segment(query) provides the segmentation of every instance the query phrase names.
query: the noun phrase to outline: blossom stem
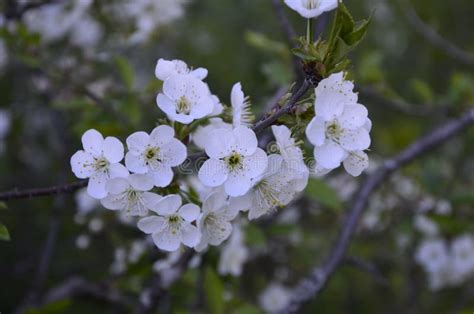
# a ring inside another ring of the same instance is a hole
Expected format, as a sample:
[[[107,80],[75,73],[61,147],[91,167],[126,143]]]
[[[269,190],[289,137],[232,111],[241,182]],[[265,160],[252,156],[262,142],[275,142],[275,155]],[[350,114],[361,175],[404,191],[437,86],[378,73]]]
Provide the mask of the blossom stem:
[[[310,19],[307,19],[306,39],[306,40],[308,44],[312,42],[313,40],[313,34],[314,26],[313,28],[314,20],[312,18],[308,18]]]

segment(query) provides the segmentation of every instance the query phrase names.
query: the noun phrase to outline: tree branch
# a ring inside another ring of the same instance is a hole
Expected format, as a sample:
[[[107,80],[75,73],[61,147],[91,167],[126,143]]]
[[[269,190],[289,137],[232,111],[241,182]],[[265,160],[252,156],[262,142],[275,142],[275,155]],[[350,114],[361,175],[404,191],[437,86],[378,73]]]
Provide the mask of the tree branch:
[[[470,109],[459,118],[449,121],[413,143],[407,148],[391,159],[388,160],[373,173],[367,177],[354,198],[349,214],[345,220],[335,244],[326,261],[322,266],[314,268],[307,277],[301,280],[294,290],[290,304],[282,313],[296,313],[304,303],[319,295],[340,265],[343,260],[352,237],[356,230],[357,224],[365,208],[372,193],[394,172],[405,165],[447,141],[459,133],[464,129],[474,123],[474,109]]]
[[[41,188],[35,188],[23,190],[13,189],[15,190],[0,193],[0,201],[7,201],[15,199],[27,199],[44,196],[48,196],[55,195],[59,194],[72,193],[83,187],[87,186],[87,180],[79,180],[71,183]]]
[[[430,26],[423,21],[418,15],[415,9],[405,0],[401,0],[401,5],[402,3],[404,13],[408,21],[413,28],[419,35],[423,37],[434,46],[441,50],[446,54],[452,58],[456,60],[469,66],[474,66],[474,54],[466,51],[460,48],[456,45],[450,41],[446,39],[440,35]]]

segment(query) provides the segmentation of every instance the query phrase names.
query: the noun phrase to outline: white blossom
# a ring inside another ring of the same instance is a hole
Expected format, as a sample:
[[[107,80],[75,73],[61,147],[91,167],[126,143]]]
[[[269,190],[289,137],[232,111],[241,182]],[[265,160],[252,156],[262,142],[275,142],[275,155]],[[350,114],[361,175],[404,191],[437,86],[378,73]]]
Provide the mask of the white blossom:
[[[265,170],[267,166],[267,155],[263,150],[257,147],[257,139],[255,134],[251,129],[241,126],[231,130],[219,129],[214,131],[211,135],[205,149],[207,154],[210,158],[202,166],[199,171],[198,177],[204,185],[211,187],[216,187],[224,184],[225,192],[231,196],[239,196],[243,195],[249,190],[252,185],[252,180],[262,174]]]
[[[204,126],[199,126],[193,134],[192,139],[194,143],[198,148],[205,149],[206,143],[208,142],[211,135],[215,130],[221,129],[232,130],[232,125],[225,122],[220,118],[211,118],[208,125]]]
[[[154,184],[153,178],[149,176],[141,174],[132,174],[125,178],[115,178],[108,181],[106,185],[108,196],[101,200],[102,205],[107,209],[116,210],[122,210],[131,216],[144,216],[148,213],[149,209],[155,207],[157,202],[161,199],[161,196],[155,193],[148,192],[153,188]]]
[[[82,138],[83,150],[76,152],[71,158],[71,164],[72,170],[77,177],[82,179],[89,178],[87,190],[90,196],[99,199],[103,198],[107,196],[106,185],[107,181],[111,178],[128,176],[128,171],[123,165],[119,163],[123,158],[124,154],[124,148],[121,142],[116,137],[108,137],[104,138],[98,131],[92,129],[85,132]]]
[[[241,83],[236,83],[233,87],[231,93],[231,100],[233,120],[233,126],[236,127],[241,126],[245,126],[249,127],[253,124],[254,117],[251,111],[250,105],[249,98],[244,95],[242,88]]]
[[[103,31],[102,27],[99,23],[89,16],[85,16],[78,20],[76,24],[71,31],[70,40],[72,44],[85,50],[88,50],[97,45],[101,39],[103,35]]]
[[[368,160],[366,155],[363,151],[370,146],[370,138],[369,133],[371,126],[367,110],[363,105],[357,103],[357,95],[352,91],[353,87],[353,83],[344,80],[343,73],[332,74],[329,78],[322,80],[315,90],[316,99],[315,102],[315,116],[308,125],[306,130],[306,134],[310,142],[315,145],[314,154],[315,159],[318,165],[325,169],[333,169],[338,167],[345,159],[344,166],[351,175],[359,175],[364,169],[368,167]]]
[[[277,313],[284,310],[289,304],[290,300],[290,290],[278,283],[271,283],[262,293],[259,297],[259,303],[264,311],[269,314],[273,313]]]
[[[334,9],[338,6],[338,0],[285,0],[286,5],[292,9],[298,12],[302,17],[309,18],[313,18],[317,17],[323,13],[330,11]]]
[[[244,243],[244,240],[242,232],[239,225],[234,226],[232,234],[230,239],[225,245],[221,251],[218,267],[218,272],[222,275],[229,274],[233,276],[240,276],[243,268],[243,264],[247,261],[248,257],[248,250]]]
[[[78,210],[81,215],[85,215],[91,211],[99,205],[99,201],[89,195],[86,188],[85,188],[78,190],[75,194],[75,199],[77,207]]]
[[[458,275],[458,277],[465,278],[470,275],[474,272],[474,236],[467,234],[465,234],[458,237],[452,242],[451,247],[452,263],[453,268]]]
[[[162,93],[159,93],[156,100],[158,107],[167,115],[170,120],[179,122],[183,124],[188,124],[197,119],[199,119],[211,114],[214,109],[214,100],[206,83],[203,82],[194,76],[189,74],[180,74],[169,77],[164,81]]]
[[[131,172],[150,175],[153,178],[155,186],[162,187],[169,185],[173,178],[173,172],[171,168],[182,164],[187,156],[186,146],[174,137],[175,133],[172,127],[162,125],[155,128],[149,136],[146,132],[136,132],[129,136],[126,141],[129,151],[125,157],[125,163],[127,167]]]
[[[279,126],[272,126],[272,131],[274,135],[279,152],[283,159],[282,164],[283,170],[291,173],[295,177],[292,181],[295,191],[303,191],[307,186],[309,175],[309,170],[304,161],[303,152],[296,142],[294,138],[292,138],[290,129],[287,126],[281,125]]]
[[[427,272],[433,273],[441,271],[446,265],[449,261],[449,254],[447,246],[444,240],[440,239],[428,239],[421,243],[416,252],[415,257],[416,261],[422,266],[424,267]]]
[[[202,214],[198,221],[198,226],[201,233],[201,241],[196,248],[197,251],[202,251],[209,245],[218,246],[232,234],[232,226],[231,222],[237,215],[239,211],[237,208],[231,206],[227,200],[227,195],[222,192],[214,192],[205,199],[202,206]]]
[[[292,200],[297,192],[296,187],[293,183],[294,175],[293,173],[283,168],[283,158],[279,155],[273,154],[268,157],[268,165],[266,170],[263,175],[255,180],[251,189],[244,195],[232,200],[240,205],[237,206],[249,211],[249,219],[251,220],[256,219],[276,208],[285,206]]]
[[[167,251],[174,251],[178,249],[181,243],[189,247],[194,247],[199,243],[201,236],[198,228],[191,223],[199,217],[200,209],[197,205],[189,203],[182,206],[182,200],[180,196],[171,194],[164,197],[156,204],[155,208],[150,209],[159,215],[146,217],[139,220],[138,227],[141,231],[152,235],[153,241],[158,248]]]
[[[171,61],[160,58],[157,63],[155,70],[155,76],[160,80],[164,81],[169,78],[173,76],[181,74],[181,75],[188,74],[200,80],[204,80],[207,76],[208,70],[204,68],[190,69],[184,61],[180,60],[171,60]]]

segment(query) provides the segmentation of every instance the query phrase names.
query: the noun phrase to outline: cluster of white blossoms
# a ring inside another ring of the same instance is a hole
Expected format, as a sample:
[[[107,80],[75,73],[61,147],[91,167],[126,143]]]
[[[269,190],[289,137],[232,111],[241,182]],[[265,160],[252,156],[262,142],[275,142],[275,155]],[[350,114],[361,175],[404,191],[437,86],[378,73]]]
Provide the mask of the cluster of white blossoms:
[[[83,179],[89,178],[87,193],[108,209],[123,212],[132,217],[138,217],[136,222],[139,229],[152,238],[154,244],[160,249],[171,252],[176,251],[183,245],[201,252],[212,246],[218,246],[228,239],[222,251],[220,272],[238,276],[248,255],[238,217],[240,212],[245,212],[250,220],[259,218],[289,204],[306,187],[310,171],[304,160],[303,152],[287,125],[275,125],[271,127],[275,141],[270,153],[258,147],[257,136],[251,127],[253,120],[249,99],[245,95],[239,82],[233,86],[230,95],[230,105],[226,108],[212,92],[205,81],[208,71],[203,68],[190,68],[184,61],[159,59],[155,71],[156,77],[164,83],[156,98],[157,106],[167,115],[168,123],[158,126],[149,133],[142,131],[135,132],[126,138],[126,147],[115,137],[104,137],[97,130],[88,130],[82,137],[83,150],[76,152],[71,159],[71,167],[76,176]],[[308,127],[307,133],[312,143],[316,145],[315,152],[318,164],[331,170],[343,161],[350,174],[358,175],[367,165],[359,166],[359,159],[355,160],[354,155],[367,157],[362,151],[368,147],[367,112],[362,105],[357,104],[357,97],[352,91],[353,84],[344,80],[341,72],[323,81],[316,91],[316,116]],[[193,144],[204,153],[197,153],[205,158],[192,185],[185,172],[173,171],[184,163]],[[192,192],[207,190],[197,196]]]
[[[97,45],[103,36],[103,31],[102,27],[91,15],[89,12],[94,0],[78,0],[71,2],[62,1],[45,5],[33,10],[26,12],[24,19],[25,24],[30,31],[41,35],[41,39],[46,43],[48,43],[68,38],[71,44],[83,49],[89,49]]]
[[[315,90],[315,116],[308,125],[306,131],[307,138],[314,145],[315,169],[316,174],[325,174],[343,164],[346,171],[353,176],[358,176],[369,166],[368,157],[364,150],[368,149],[371,143],[370,134],[371,124],[366,107],[358,103],[358,95],[353,92],[354,84],[344,79],[344,73],[339,72],[321,81]]]
[[[456,286],[468,281],[474,276],[474,236],[470,234],[463,234],[452,240],[449,245],[445,240],[439,237],[429,238],[423,241],[417,249],[415,257],[416,261],[423,267],[428,276],[429,285],[431,290],[438,290],[445,287]]]

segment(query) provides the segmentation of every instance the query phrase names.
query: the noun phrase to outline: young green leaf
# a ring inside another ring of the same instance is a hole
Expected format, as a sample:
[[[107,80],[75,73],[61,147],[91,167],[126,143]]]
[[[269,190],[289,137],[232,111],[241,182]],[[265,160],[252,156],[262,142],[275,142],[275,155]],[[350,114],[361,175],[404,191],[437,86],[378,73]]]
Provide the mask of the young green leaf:
[[[221,314],[225,313],[225,305],[223,297],[223,285],[219,277],[211,267],[207,267],[205,271],[204,286],[207,304],[209,312],[213,314]]]
[[[10,241],[10,235],[8,229],[7,230],[6,226],[1,223],[0,224],[0,240],[5,241]]]

